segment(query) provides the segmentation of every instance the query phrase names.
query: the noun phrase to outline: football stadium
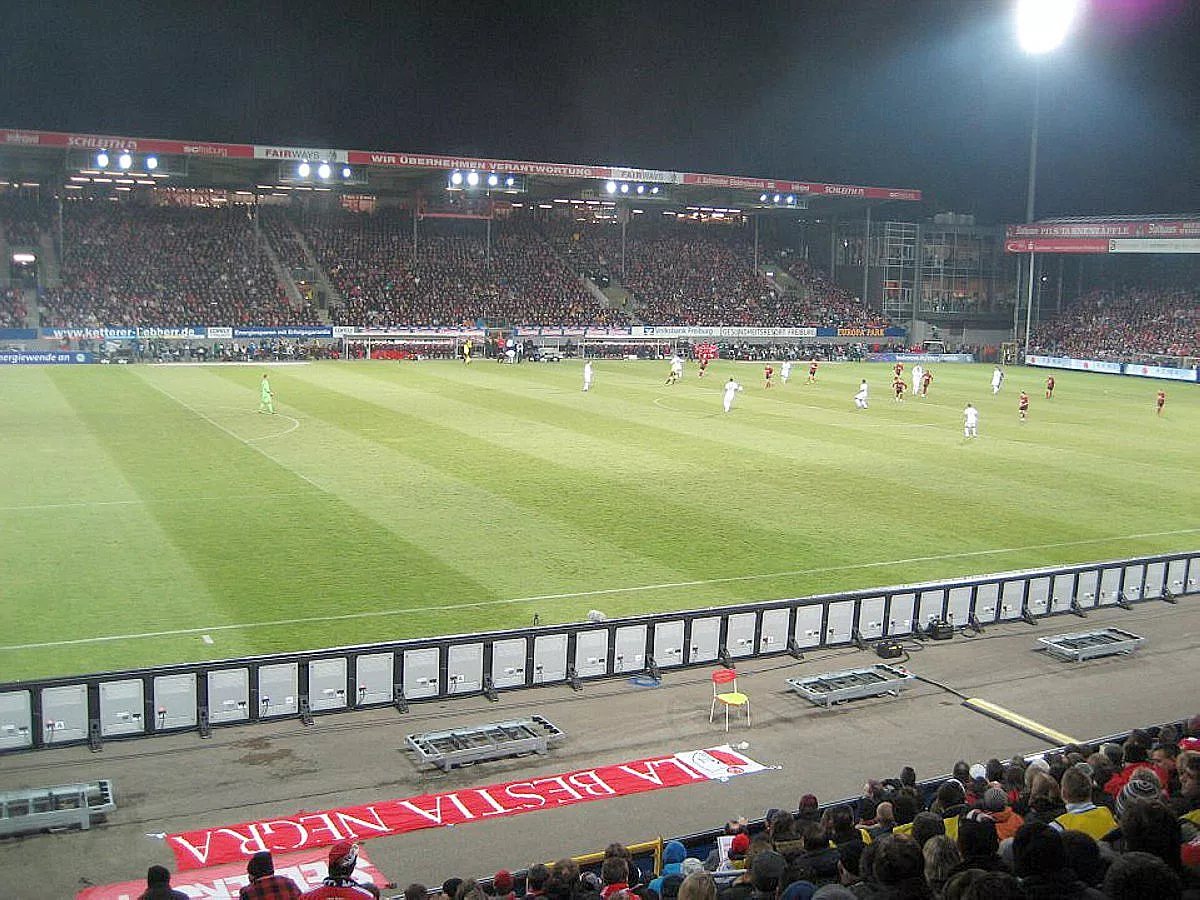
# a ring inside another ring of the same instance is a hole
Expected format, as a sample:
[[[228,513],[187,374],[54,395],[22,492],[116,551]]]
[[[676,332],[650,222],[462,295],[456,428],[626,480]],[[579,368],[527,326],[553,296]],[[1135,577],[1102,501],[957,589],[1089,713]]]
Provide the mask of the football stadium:
[[[1034,207],[1039,110],[1035,102],[1024,222],[946,211],[921,172],[897,185],[741,174],[432,152],[190,139],[17,127],[0,129],[0,857],[12,897],[404,897],[408,900],[801,900],[805,898],[1182,897],[1200,896],[1200,716],[1195,701],[1200,555],[1200,212]],[[1044,28],[1067,27],[1066,0],[1045,0]]]

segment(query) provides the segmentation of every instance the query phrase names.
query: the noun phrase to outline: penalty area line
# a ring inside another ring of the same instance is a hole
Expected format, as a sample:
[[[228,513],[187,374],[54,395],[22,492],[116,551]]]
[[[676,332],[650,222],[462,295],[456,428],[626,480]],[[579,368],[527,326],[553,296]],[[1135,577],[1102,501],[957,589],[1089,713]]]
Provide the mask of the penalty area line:
[[[721,584],[886,567],[923,562],[943,561],[1101,543],[1109,541],[1130,540],[1198,533],[1200,528],[1132,534],[1081,540],[918,557],[778,572],[708,579],[509,598],[436,606],[408,607],[340,614],[197,627],[149,632],[121,634],[11,645],[0,645],[0,652],[83,645],[152,638],[171,637],[218,632],[400,616],[421,612],[440,612],[482,608],[558,599],[572,599]]]

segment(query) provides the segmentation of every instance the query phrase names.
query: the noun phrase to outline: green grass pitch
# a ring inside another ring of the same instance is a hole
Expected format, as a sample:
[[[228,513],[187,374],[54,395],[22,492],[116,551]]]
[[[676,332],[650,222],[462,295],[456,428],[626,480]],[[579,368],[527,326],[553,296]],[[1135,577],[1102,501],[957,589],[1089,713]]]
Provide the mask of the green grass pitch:
[[[1168,382],[1165,415],[1154,415],[1155,381],[1063,372],[1053,401],[1043,399],[1044,370],[1013,368],[999,397],[990,396],[990,366],[935,365],[931,397],[893,402],[888,364],[822,365],[817,385],[805,385],[806,366],[795,366],[790,383],[764,390],[761,365],[717,361],[703,380],[690,363],[683,383],[665,388],[666,362],[598,361],[592,392],[581,393],[581,362],[504,366],[480,359],[469,367],[457,362],[345,362],[269,368],[279,414],[258,414],[259,367],[9,367],[0,379],[0,681],[519,626],[581,620],[593,607],[613,616],[809,594],[1197,547],[1200,486],[1194,454],[1200,435],[1200,388]],[[969,443],[962,436],[962,408],[969,399],[980,409],[980,436]],[[721,412],[721,385],[733,373],[745,386],[729,416]],[[872,386],[871,409],[855,410],[851,396],[864,375]],[[1017,422],[1017,392],[1025,387],[1033,400],[1029,422]]]

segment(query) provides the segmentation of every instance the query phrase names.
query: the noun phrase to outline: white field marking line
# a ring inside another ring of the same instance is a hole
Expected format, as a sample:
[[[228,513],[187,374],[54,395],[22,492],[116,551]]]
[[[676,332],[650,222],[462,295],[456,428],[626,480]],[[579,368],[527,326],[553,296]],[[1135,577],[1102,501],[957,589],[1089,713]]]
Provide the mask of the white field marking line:
[[[2,506],[0,512],[45,511],[98,507],[136,505],[203,503],[220,503],[253,500],[268,500],[286,497],[312,496],[306,491],[259,494],[247,494],[224,496],[194,497],[195,498],[177,497],[157,499],[132,499],[101,501],[90,501]]]
[[[299,477],[323,493],[329,493],[326,489],[303,473],[285,465],[265,450],[234,432],[204,413],[169,392],[152,381],[142,378],[147,384],[181,406],[245,445],[251,449],[261,454],[273,463],[283,468],[287,471]]]
[[[233,624],[216,625],[152,632],[134,633],[13,645],[0,645],[0,652],[80,645],[149,638],[169,637],[213,632],[388,617],[423,612],[453,611],[555,599],[570,599],[684,587],[690,587],[884,567],[907,564],[1067,547],[1121,540],[1128,540],[1198,533],[1199,528],[1146,533],[976,551],[780,572],[596,590],[501,599],[437,606],[425,606]]]
[[[286,429],[259,437],[245,440],[246,444],[253,444],[257,442],[282,437],[295,431],[300,427],[300,420],[284,414],[279,414],[280,417],[290,420],[292,425]]]

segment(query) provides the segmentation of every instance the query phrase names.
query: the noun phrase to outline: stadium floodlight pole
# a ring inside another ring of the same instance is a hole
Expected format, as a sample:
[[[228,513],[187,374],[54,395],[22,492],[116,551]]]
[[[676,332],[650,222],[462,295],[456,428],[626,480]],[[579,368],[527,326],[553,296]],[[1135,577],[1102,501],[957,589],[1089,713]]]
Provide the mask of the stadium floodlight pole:
[[[1063,43],[1082,5],[1081,0],[1016,0],[1016,24],[1019,43],[1027,54],[1039,57],[1054,50]],[[1026,211],[1026,223],[1030,225],[1034,220],[1036,188],[1038,127],[1040,108],[1040,61],[1035,60],[1035,74]],[[1024,356],[1028,356],[1031,336],[1033,285],[1035,274],[1035,252],[1031,250],[1029,256],[1024,352]]]

